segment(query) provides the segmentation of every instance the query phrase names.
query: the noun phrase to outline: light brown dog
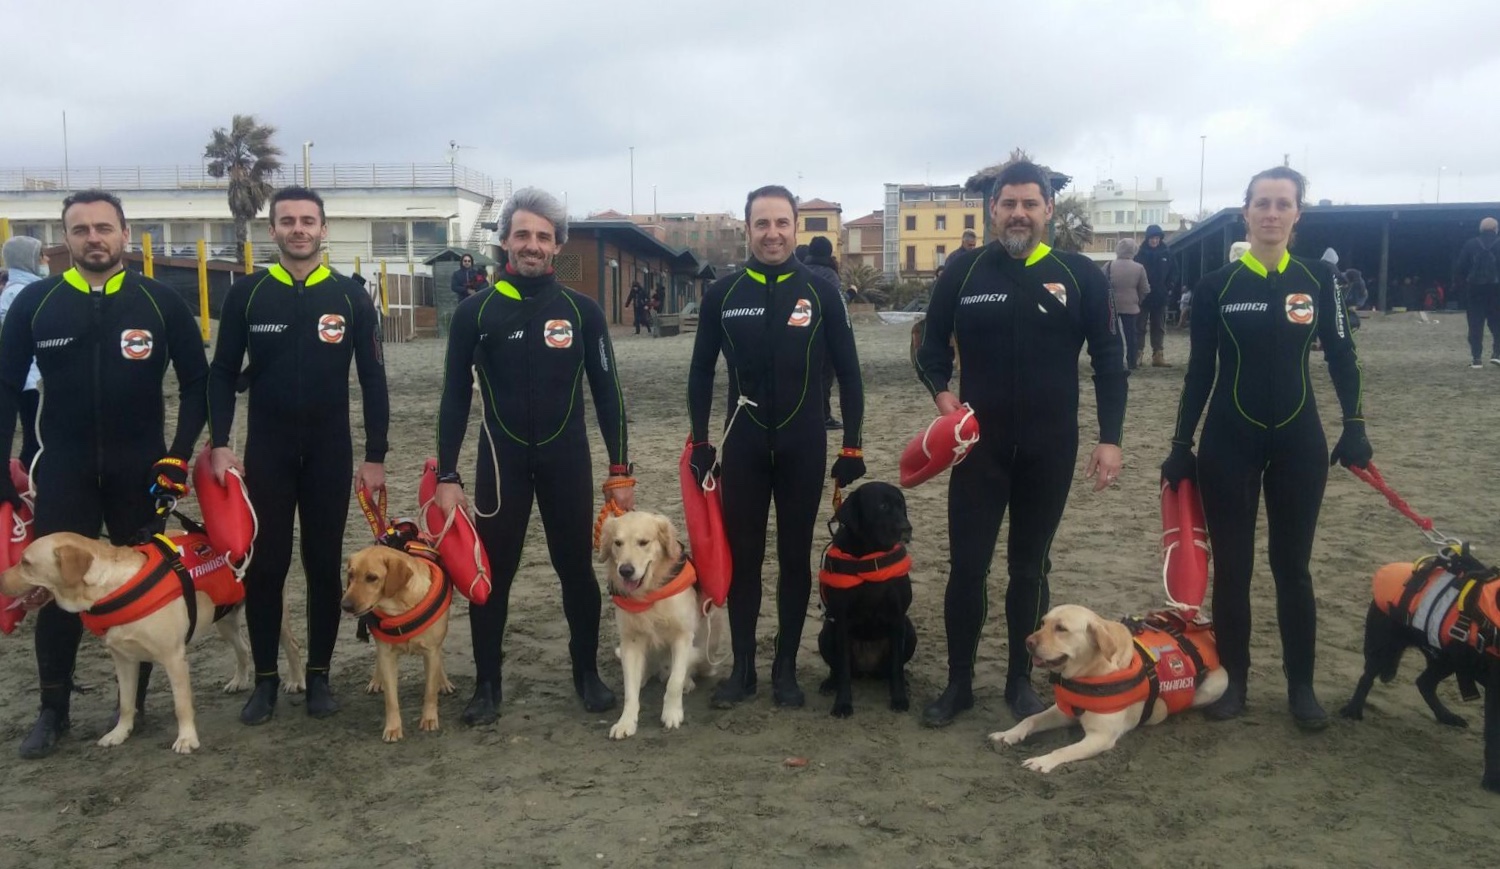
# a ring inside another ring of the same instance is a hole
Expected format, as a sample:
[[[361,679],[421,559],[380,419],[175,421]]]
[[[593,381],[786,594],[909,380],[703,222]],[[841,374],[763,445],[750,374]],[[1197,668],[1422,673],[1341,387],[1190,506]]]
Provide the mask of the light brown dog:
[[[398,654],[419,654],[424,658],[426,682],[419,728],[424,731],[439,730],[439,694],[452,694],[456,689],[445,674],[442,652],[448,630],[451,589],[445,593],[434,585],[438,576],[425,561],[389,546],[373,545],[354,554],[349,560],[345,593],[342,599],[342,609],[356,616],[374,615],[387,624],[398,622],[419,608],[435,599],[439,608],[432,610],[420,631],[408,636],[386,636],[379,630],[372,630],[376,639],[376,672],[367,688],[368,693],[385,693],[384,742],[400,741],[404,734],[397,689],[398,679]],[[443,597],[429,599],[429,593]]]
[[[607,581],[617,602],[615,609],[620,642],[617,652],[622,665],[625,699],[620,718],[610,729],[610,738],[620,740],[636,734],[641,690],[648,673],[656,671],[666,684],[661,722],[667,730],[677,729],[684,721],[682,696],[695,688],[694,677],[707,678],[713,676],[715,652],[728,638],[726,617],[720,608],[705,616],[697,587],[689,585],[672,594],[662,594],[683,567],[683,550],[670,519],[662,515],[635,511],[607,520],[601,528],[599,558],[606,566]]]
[[[1036,668],[1052,672],[1067,680],[1103,678],[1132,666],[1136,656],[1132,631],[1120,622],[1108,621],[1083,606],[1061,605],[1045,614],[1040,629],[1026,639]],[[1120,737],[1140,725],[1156,725],[1168,716],[1166,701],[1159,697],[1148,711],[1144,699],[1112,714],[1081,711],[1077,718],[1084,731],[1083,740],[1022,762],[1025,767],[1045,774],[1063,764],[1096,756],[1113,748]],[[1067,726],[1075,721],[1054,703],[1049,709],[1025,719],[1009,730],[988,734],[990,742],[1017,745],[1032,734]],[[1194,690],[1190,707],[1197,708],[1216,701],[1227,689],[1228,677],[1222,666],[1209,669]]]
[[[66,531],[40,537],[27,547],[20,562],[0,575],[0,591],[14,597],[28,596],[28,604],[40,604],[47,595],[66,612],[82,613],[127,583],[141,570],[147,559],[144,553]],[[179,733],[171,748],[184,755],[200,747],[185,647],[189,620],[186,602],[179,597],[168,605],[135,621],[109,628],[102,637],[115,665],[120,694],[119,717],[116,725],[97,742],[102,746],[118,746],[129,737],[135,725],[139,662],[160,663],[170,679]],[[219,632],[235,651],[236,671],[224,690],[243,691],[253,682],[249,643],[240,628],[243,606],[236,607],[216,623]],[[294,673],[302,673],[301,654],[284,613],[281,640]],[[194,639],[205,637],[204,623],[211,619],[215,608],[211,599],[201,592],[196,595],[199,626]]]

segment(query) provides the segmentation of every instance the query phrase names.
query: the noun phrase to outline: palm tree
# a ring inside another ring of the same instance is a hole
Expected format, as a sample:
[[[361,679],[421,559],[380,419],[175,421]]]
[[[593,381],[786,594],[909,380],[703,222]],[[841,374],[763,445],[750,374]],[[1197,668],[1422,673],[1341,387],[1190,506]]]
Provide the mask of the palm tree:
[[[1052,243],[1055,248],[1068,251],[1082,251],[1093,239],[1094,231],[1089,220],[1088,207],[1087,202],[1077,197],[1069,197],[1057,201],[1054,211],[1053,224],[1054,237]]]
[[[848,263],[843,266],[841,280],[845,288],[856,287],[861,294],[884,287],[884,275],[871,265],[863,263],[856,264]]]
[[[228,178],[228,204],[234,219],[236,239],[242,256],[250,222],[265,205],[274,190],[270,179],[282,169],[279,159],[283,152],[270,141],[277,130],[272,126],[259,124],[253,115],[235,114],[229,129],[216,128],[203,156],[208,160],[207,171],[214,178]]]

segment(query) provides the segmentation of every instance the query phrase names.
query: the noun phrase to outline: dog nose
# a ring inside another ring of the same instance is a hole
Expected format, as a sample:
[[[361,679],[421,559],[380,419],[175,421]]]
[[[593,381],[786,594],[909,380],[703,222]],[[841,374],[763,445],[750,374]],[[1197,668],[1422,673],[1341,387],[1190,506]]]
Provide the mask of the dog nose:
[[[1029,635],[1025,642],[1025,646],[1028,652],[1034,652],[1038,642],[1038,638],[1036,634]]]
[[[618,574],[624,579],[628,580],[632,578],[636,571],[633,565],[627,564],[622,564],[618,566]]]
[[[353,602],[347,599],[342,599],[341,604],[341,609],[347,613],[355,613],[356,608]]]

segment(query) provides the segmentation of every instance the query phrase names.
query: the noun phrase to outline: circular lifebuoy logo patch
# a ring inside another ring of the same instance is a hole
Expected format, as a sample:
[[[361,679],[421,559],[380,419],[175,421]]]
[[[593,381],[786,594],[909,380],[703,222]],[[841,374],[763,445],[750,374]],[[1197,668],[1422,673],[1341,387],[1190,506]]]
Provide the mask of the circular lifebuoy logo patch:
[[[341,343],[344,339],[346,328],[345,318],[341,315],[335,314],[326,314],[319,318],[318,335],[323,342],[334,344]]]
[[[1313,321],[1314,317],[1313,301],[1310,295],[1299,293],[1286,295],[1285,308],[1287,319],[1291,322],[1298,325],[1308,325]]]
[[[565,349],[571,347],[573,342],[573,324],[567,320],[550,320],[545,323],[544,332],[544,339],[547,346],[556,349]]]
[[[810,301],[806,299],[799,298],[794,306],[788,321],[788,326],[805,327],[810,324],[812,309]]]
[[[120,340],[121,352],[123,357],[130,360],[146,360],[152,355],[154,345],[153,335],[150,331],[141,329],[127,329],[122,332]]]

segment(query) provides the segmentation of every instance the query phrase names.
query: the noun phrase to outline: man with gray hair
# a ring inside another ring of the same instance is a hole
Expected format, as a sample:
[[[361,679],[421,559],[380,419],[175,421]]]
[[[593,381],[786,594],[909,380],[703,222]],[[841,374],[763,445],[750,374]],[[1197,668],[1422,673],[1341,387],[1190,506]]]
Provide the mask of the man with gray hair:
[[[1471,369],[1483,368],[1482,351],[1485,324],[1488,323],[1492,341],[1491,364],[1500,365],[1500,261],[1500,237],[1496,237],[1499,225],[1494,217],[1485,217],[1480,224],[1480,233],[1478,237],[1468,240],[1462,248],[1455,269],[1456,283],[1461,280],[1466,288],[1466,311],[1468,323],[1468,340],[1471,351]]]
[[[18,236],[5,241],[0,257],[7,265],[9,273],[0,293],[0,324],[3,320],[22,288],[48,275],[47,257],[41,240],[28,236]],[[40,446],[36,429],[36,418],[40,403],[40,372],[34,359],[25,380],[19,403],[23,437],[21,464],[28,469]]]
[[[446,512],[468,508],[457,466],[477,378],[482,399],[483,429],[474,484],[478,534],[491,560],[493,590],[487,604],[469,606],[476,675],[476,690],[460,719],[469,726],[494,723],[501,698],[501,650],[510,594],[535,498],[541,514],[551,561],[561,583],[564,613],[569,626],[573,684],[587,711],[598,713],[613,707],[616,698],[597,673],[601,599],[592,561],[593,477],[583,406],[575,399],[580,373],[587,375],[610,468],[604,496],[625,512],[635,507],[622,391],[604,313],[594,300],[557,282],[552,260],[568,239],[568,218],[560,201],[544,191],[529,187],[515,192],[502,209],[498,229],[509,260],[493,285],[461,301],[452,319],[438,423],[438,506]]]

